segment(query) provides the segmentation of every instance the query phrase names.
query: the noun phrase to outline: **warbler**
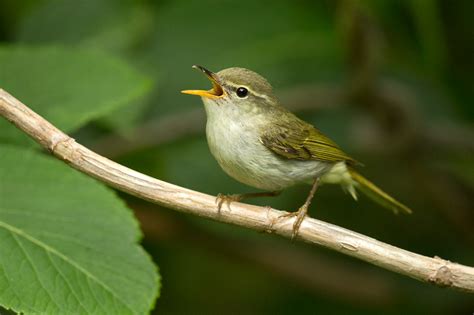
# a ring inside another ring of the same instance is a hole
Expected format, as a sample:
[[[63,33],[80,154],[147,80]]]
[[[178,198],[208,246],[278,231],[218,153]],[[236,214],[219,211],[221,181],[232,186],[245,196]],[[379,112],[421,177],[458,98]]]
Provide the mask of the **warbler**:
[[[185,90],[181,93],[201,96],[207,116],[206,131],[207,141],[211,152],[223,170],[233,178],[245,184],[266,191],[258,193],[225,195],[218,195],[218,211],[224,202],[239,201],[248,197],[275,195],[286,188],[301,183],[311,183],[312,187],[304,204],[296,211],[283,216],[296,216],[293,226],[293,238],[297,235],[300,226],[306,216],[311,201],[319,185],[323,183],[339,184],[357,201],[356,188],[383,206],[397,212],[412,213],[409,208],[393,198],[357,172],[355,168],[359,163],[347,154],[334,142],[315,127],[299,118],[281,105],[267,80],[260,75],[248,69],[235,67],[225,69],[215,73],[195,64],[193,67],[203,72],[212,83],[211,90]]]

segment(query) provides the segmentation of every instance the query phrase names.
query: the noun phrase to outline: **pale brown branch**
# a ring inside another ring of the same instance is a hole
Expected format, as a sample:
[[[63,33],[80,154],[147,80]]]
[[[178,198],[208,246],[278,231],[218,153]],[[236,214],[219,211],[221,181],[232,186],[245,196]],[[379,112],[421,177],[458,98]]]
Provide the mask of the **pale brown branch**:
[[[231,208],[223,207],[222,211],[218,212],[215,197],[170,184],[134,171],[95,153],[79,144],[5,91],[0,89],[0,114],[58,157],[74,168],[120,190],[146,200],[180,211],[260,231],[267,231],[289,238],[291,237],[294,218],[277,220],[273,226],[272,222],[286,212],[268,208],[264,208],[241,203],[232,203]],[[474,293],[474,268],[451,262],[437,257],[431,258],[407,251],[376,240],[367,236],[316,219],[306,218],[301,226],[298,239],[310,243],[317,244],[360,259],[389,270],[426,282],[445,287],[450,287]]]
[[[233,236],[217,235],[218,231],[203,228],[189,220],[183,220],[162,211],[157,211],[154,205],[145,205],[141,202],[135,202],[128,199],[127,204],[135,211],[146,239],[160,243],[165,242],[184,242],[193,248],[214,253],[218,252],[235,262],[237,260],[251,263],[258,268],[282,278],[288,283],[305,289],[317,296],[323,295],[332,298],[350,303],[383,306],[394,304],[398,297],[395,293],[395,282],[387,281],[387,277],[373,271],[370,266],[349,265],[334,257],[313,251],[308,253],[308,248],[293,246],[280,242],[275,242],[262,238],[258,240],[237,239]],[[362,282],[363,286],[353,285]]]

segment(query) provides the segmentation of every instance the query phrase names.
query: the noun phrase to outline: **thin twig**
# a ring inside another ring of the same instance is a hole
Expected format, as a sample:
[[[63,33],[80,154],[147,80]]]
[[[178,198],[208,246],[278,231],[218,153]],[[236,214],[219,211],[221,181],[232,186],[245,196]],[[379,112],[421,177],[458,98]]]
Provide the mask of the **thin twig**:
[[[120,190],[146,200],[180,211],[260,231],[265,231],[291,238],[294,218],[276,220],[286,212],[240,203],[232,203],[231,208],[223,207],[222,211],[218,212],[215,197],[177,186],[145,175],[125,167],[93,152],[79,144],[5,91],[0,89],[0,114],[58,157],[74,168]],[[376,240],[367,236],[316,219],[308,218],[302,223],[297,239],[307,242],[320,245],[360,259],[389,270],[426,282],[445,287],[450,287],[474,293],[474,268],[451,262],[437,257],[431,258],[407,251]]]

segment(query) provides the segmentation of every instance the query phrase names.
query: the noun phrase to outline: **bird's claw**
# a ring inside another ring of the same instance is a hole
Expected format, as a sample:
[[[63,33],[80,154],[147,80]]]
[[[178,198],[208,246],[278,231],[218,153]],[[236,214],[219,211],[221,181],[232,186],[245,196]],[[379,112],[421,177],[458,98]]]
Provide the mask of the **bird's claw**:
[[[294,224],[293,222],[292,236],[291,238],[292,240],[296,238],[298,234],[299,230],[300,227],[307,213],[308,207],[302,206],[295,212],[289,212],[278,217],[272,222],[272,226],[274,225],[275,221],[277,221],[283,218],[287,218],[296,217]]]
[[[216,198],[217,207],[218,209],[218,213],[220,214],[223,204],[226,203],[230,210],[230,203],[233,202],[238,202],[242,199],[242,195],[238,194],[233,194],[227,195],[219,193]]]

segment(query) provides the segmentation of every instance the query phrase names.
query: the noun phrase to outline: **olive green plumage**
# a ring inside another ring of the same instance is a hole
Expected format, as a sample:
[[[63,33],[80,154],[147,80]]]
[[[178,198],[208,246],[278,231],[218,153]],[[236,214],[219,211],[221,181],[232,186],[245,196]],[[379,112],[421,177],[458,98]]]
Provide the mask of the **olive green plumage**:
[[[266,190],[280,190],[298,183],[312,183],[316,177],[323,183],[338,183],[356,199],[357,197],[355,190],[359,190],[378,203],[396,212],[400,211],[411,213],[410,209],[393,198],[355,171],[358,162],[347,154],[334,142],[313,126],[300,119],[280,105],[270,85],[265,78],[254,72],[243,68],[229,68],[214,74],[203,67],[195,66],[204,72],[213,83],[213,89],[208,91],[198,90],[188,90],[182,92],[202,96],[207,115],[206,135],[211,152],[224,170],[231,176],[248,185]]]
[[[326,162],[339,162],[343,161],[349,164],[356,164],[357,162],[340,149],[339,146],[323,134],[317,129],[311,125],[294,116],[284,121],[278,121],[273,124],[274,127],[262,132],[261,137],[263,144],[269,149],[275,153],[285,158],[301,160],[318,160]]]
[[[291,119],[274,123],[274,127],[262,132],[261,139],[263,144],[271,151],[285,159],[293,159],[305,161],[314,160],[333,163],[344,162],[347,167],[347,171],[353,181],[353,185],[371,199],[383,206],[397,213],[399,211],[411,213],[410,209],[396,200],[360,174],[354,169],[354,165],[361,164],[341,150],[337,144],[323,134],[318,129],[296,117],[292,117]]]

